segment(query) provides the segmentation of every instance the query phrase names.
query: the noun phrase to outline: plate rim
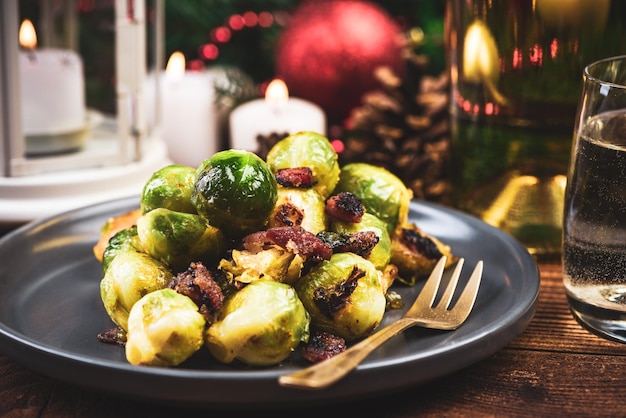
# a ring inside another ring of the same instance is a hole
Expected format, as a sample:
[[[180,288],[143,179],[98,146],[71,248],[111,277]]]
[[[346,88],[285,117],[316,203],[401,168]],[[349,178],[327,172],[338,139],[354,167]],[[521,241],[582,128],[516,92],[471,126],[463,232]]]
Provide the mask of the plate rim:
[[[506,328],[502,326],[491,329],[489,335],[499,342],[489,347],[473,351],[453,366],[440,367],[436,370],[426,370],[422,376],[409,382],[395,382],[390,378],[398,369],[420,363],[424,359],[412,355],[404,360],[391,361],[384,365],[363,363],[349,376],[329,389],[320,391],[306,391],[280,387],[277,382],[277,376],[294,369],[293,367],[264,369],[234,370],[199,370],[172,368],[139,367],[100,358],[65,351],[39,343],[34,339],[12,329],[0,317],[0,352],[34,370],[50,377],[95,390],[120,396],[176,404],[182,402],[188,405],[232,407],[271,406],[276,404],[276,397],[290,397],[289,402],[299,404],[311,402],[347,400],[364,395],[381,394],[404,387],[419,384],[452,373],[483,359],[503,348],[516,336],[524,331],[535,314],[539,292],[540,275],[536,261],[521,243],[506,233],[468,214],[435,203],[412,200],[410,210],[420,212],[429,211],[454,217],[464,223],[475,224],[508,243],[520,258],[520,269],[532,275],[523,280],[527,290],[516,307],[516,314],[509,318]],[[196,396],[189,396],[179,391],[172,391],[166,399],[143,390],[138,390],[132,393],[110,387],[100,379],[86,380],[78,374],[66,371],[69,365],[78,365],[81,370],[102,372],[111,379],[118,379],[130,376],[139,381],[156,378],[173,380],[180,384],[203,382],[205,386],[218,382],[233,382],[250,386],[272,379],[276,381],[274,387],[267,391],[270,395],[267,401],[259,399],[246,401],[238,396],[236,403],[231,399],[201,399]],[[55,223],[70,223],[108,213],[119,213],[120,208],[138,206],[138,196],[132,196],[94,204],[29,222],[0,238],[0,253],[6,244],[33,231],[44,229]],[[364,380],[369,377],[381,378],[385,387],[373,386],[361,394],[347,389],[356,382]],[[476,347],[484,343],[488,333],[486,329],[464,342],[464,347]],[[426,356],[446,358],[452,352],[449,348],[439,347]],[[54,360],[59,364],[51,365]]]

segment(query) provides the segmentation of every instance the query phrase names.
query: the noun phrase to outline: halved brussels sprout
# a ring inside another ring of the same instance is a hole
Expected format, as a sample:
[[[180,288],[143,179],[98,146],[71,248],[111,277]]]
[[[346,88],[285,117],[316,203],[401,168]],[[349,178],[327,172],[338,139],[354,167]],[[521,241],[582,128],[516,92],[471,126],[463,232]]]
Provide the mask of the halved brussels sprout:
[[[336,232],[343,233],[353,233],[363,231],[372,231],[378,236],[379,240],[372,250],[368,260],[373,263],[378,270],[383,270],[388,264],[391,258],[391,239],[387,229],[387,224],[372,214],[365,213],[359,223],[340,222],[338,221],[333,222],[331,229]]]
[[[294,253],[277,246],[274,246],[255,253],[245,250],[232,250],[232,260],[226,259],[222,259],[219,264],[218,268],[222,271],[230,275],[232,279],[242,283],[250,283],[256,280],[272,280],[290,284],[295,282],[299,278],[303,265],[303,261],[301,257]]]
[[[429,275],[435,265],[441,257],[445,255],[447,259],[445,268],[448,268],[458,260],[458,257],[453,254],[450,246],[445,244],[435,237],[423,231],[415,223],[410,223],[398,228],[392,237],[391,254],[391,262],[397,266],[399,275],[398,280],[408,285],[414,285],[416,281]]]
[[[322,196],[314,189],[301,189],[278,187],[278,197],[274,208],[267,221],[267,227],[294,226],[300,226],[311,233],[315,234],[327,228],[327,216],[325,210],[325,202]]]
[[[267,217],[273,209],[277,198],[277,185],[275,177],[265,162],[255,154],[247,151],[230,149],[218,152],[201,164],[197,171],[196,181],[192,193],[191,199],[198,213],[207,219],[211,225],[215,225],[229,235],[240,236],[261,229]]]
[[[223,363],[230,363],[236,359],[246,364],[263,366],[277,364],[288,357],[300,343],[308,341],[310,317],[292,287],[286,284],[272,281],[261,280],[252,282],[238,292],[229,297],[218,314],[218,320],[208,328],[205,337],[206,345],[215,358]]]
[[[324,136],[316,132],[303,131],[288,136],[275,144],[267,154],[266,161],[274,174],[281,169],[291,168],[308,167],[312,170],[313,178],[315,182],[314,188],[318,191],[323,198],[327,198],[332,192],[339,178],[340,169],[338,161],[338,156],[329,140]]]
[[[295,287],[300,299],[311,316],[311,327],[337,335],[349,341],[364,337],[372,333],[378,326],[382,320],[385,310],[386,303],[385,292],[381,284],[379,273],[371,262],[353,253],[336,253],[329,260],[323,261],[296,282]]]
[[[168,209],[157,208],[141,216],[137,221],[137,231],[141,247],[147,254],[169,266],[173,271],[178,272],[185,269],[193,261],[200,261],[207,264],[217,261],[224,251],[225,243],[222,232],[217,228],[208,224],[204,218],[198,215],[173,211]]]
[[[102,255],[102,270],[103,274],[106,273],[108,266],[114,257],[121,251],[132,250],[141,251],[141,245],[137,233],[137,229],[136,225],[131,227],[118,231],[109,241]]]
[[[133,365],[168,366],[176,366],[180,364],[201,348],[204,342],[205,319],[198,311],[198,307],[190,298],[171,289],[168,288],[152,292],[144,296],[132,306],[128,319],[128,328],[125,352],[128,362]]]
[[[396,227],[407,222],[410,202],[412,198],[412,193],[397,176],[384,168],[366,163],[349,163],[342,168],[340,178],[334,193],[345,192],[351,192],[361,200],[367,211],[385,222],[390,236]]]
[[[146,294],[166,287],[172,275],[166,266],[144,253],[131,250],[125,250],[118,253],[111,261],[100,283],[100,293],[106,311],[112,321],[126,331],[128,323],[128,315],[133,305]]]
[[[156,171],[144,185],[140,199],[140,207],[143,214],[157,208],[164,208],[180,212],[189,213],[196,213],[196,210],[191,201],[191,193],[195,180],[196,172],[196,168],[180,165],[173,164],[164,167]]]

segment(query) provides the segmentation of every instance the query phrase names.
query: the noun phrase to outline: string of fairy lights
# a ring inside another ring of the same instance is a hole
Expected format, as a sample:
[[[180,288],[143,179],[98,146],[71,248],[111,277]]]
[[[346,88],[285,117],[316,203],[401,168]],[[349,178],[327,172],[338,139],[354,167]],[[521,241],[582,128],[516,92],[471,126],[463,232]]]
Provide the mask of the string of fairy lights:
[[[266,29],[270,28],[274,26],[284,27],[288,24],[290,16],[287,12],[281,11],[263,11],[259,12],[247,11],[246,12],[233,14],[224,19],[224,23],[220,26],[213,28],[209,34],[209,42],[203,44],[198,47],[198,58],[191,60],[188,64],[190,70],[201,70],[205,67],[206,63],[211,63],[218,59],[220,52],[220,48],[226,46],[231,40],[234,33],[247,29],[257,28]],[[343,150],[344,146],[343,142],[338,139],[332,139],[333,148],[339,153]],[[332,125],[329,133],[332,138],[340,135],[340,128]],[[265,82],[256,87],[262,96],[269,82]]]
[[[210,63],[216,60],[220,54],[220,48],[228,44],[231,40],[234,33],[247,29],[258,28],[266,29],[275,26],[285,27],[288,22],[289,16],[288,12],[280,11],[271,12],[269,11],[247,11],[243,13],[236,13],[229,16],[225,19],[223,24],[212,29],[209,34],[209,41],[203,44],[198,47],[198,58],[189,61],[189,69],[194,70],[199,70],[203,68],[206,62]]]

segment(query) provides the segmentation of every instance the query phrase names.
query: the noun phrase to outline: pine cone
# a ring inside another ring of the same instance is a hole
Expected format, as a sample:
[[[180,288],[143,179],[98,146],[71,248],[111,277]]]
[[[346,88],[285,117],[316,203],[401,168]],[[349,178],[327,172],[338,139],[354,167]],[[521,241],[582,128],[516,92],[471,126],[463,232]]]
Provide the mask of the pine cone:
[[[265,135],[260,134],[256,136],[257,145],[258,145],[257,149],[255,153],[265,160],[269,151],[275,144],[289,135],[288,132],[277,133],[279,132],[272,132],[271,134]]]
[[[447,166],[449,161],[450,127],[448,116],[448,92],[449,80],[446,72],[437,77],[429,76],[425,74],[428,63],[427,57],[406,50],[404,58],[407,65],[406,75],[402,78],[395,74],[387,67],[380,67],[375,72],[375,76],[380,83],[380,89],[366,93],[362,100],[362,105],[353,110],[343,137],[345,148],[340,157],[342,165],[351,162],[365,162],[385,167],[400,178],[413,192],[415,198],[450,205],[450,185]]]

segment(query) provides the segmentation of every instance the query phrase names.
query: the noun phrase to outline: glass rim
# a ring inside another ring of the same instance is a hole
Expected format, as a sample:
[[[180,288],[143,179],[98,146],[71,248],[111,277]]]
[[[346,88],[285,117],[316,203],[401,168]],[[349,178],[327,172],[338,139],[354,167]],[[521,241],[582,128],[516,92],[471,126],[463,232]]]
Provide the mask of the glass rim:
[[[591,74],[591,72],[595,67],[611,62],[623,61],[626,67],[626,55],[615,56],[609,57],[595,61],[589,64],[584,67],[584,75],[586,79],[597,83],[598,84],[605,85],[618,88],[626,89],[626,83],[618,83],[613,81],[609,81],[598,77]]]

